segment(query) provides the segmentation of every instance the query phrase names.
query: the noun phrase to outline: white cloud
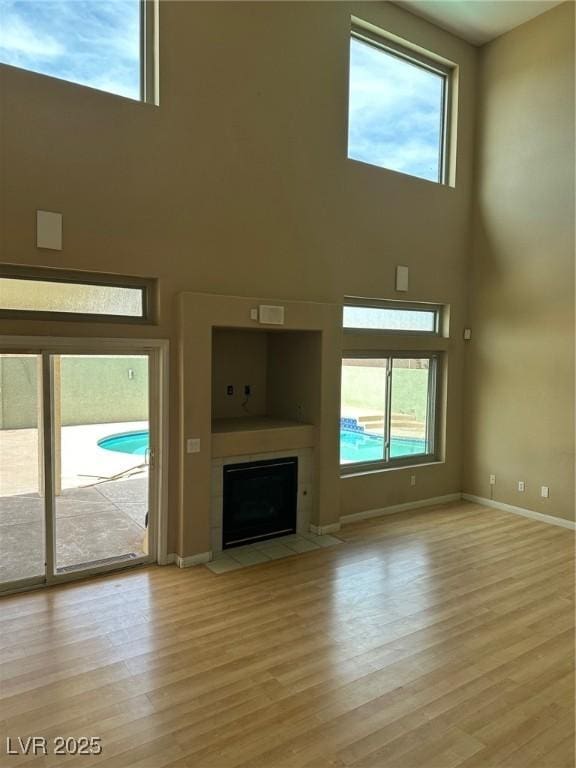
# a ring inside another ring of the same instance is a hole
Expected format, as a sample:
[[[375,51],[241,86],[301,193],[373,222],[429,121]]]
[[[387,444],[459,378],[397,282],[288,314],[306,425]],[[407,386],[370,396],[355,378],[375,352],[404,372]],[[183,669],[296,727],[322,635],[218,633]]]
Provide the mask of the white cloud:
[[[133,98],[139,98],[140,74],[139,0],[0,0],[0,61],[47,75]]]
[[[45,58],[51,58],[62,54],[64,50],[61,44],[48,34],[40,34],[20,17],[14,13],[6,12],[2,4],[0,8],[0,49],[6,52],[21,55]]]
[[[349,119],[349,157],[379,166],[433,180],[437,180],[440,134],[442,93],[442,82],[439,76],[361,42],[353,40],[351,46]]]

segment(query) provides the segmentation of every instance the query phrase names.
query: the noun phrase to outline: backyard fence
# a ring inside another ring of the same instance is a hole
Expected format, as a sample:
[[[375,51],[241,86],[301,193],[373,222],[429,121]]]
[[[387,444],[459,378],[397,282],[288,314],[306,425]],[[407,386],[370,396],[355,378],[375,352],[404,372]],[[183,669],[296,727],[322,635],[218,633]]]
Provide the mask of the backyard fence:
[[[61,422],[63,426],[134,421],[145,421],[148,417],[148,359],[142,356],[107,357],[103,356],[61,356],[59,381],[61,412]],[[39,400],[38,386],[39,376],[37,355],[31,357],[3,355],[0,359],[0,429],[37,428]]]

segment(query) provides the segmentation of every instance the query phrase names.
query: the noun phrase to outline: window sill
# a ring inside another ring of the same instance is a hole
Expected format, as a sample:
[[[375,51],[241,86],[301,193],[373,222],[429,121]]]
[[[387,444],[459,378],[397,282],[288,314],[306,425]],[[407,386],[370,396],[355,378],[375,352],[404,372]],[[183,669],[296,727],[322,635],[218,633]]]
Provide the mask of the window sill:
[[[398,465],[384,467],[380,466],[372,468],[363,467],[358,469],[358,471],[352,471],[342,472],[342,464],[340,468],[340,479],[347,479],[383,473],[420,469],[426,467],[431,467],[445,464],[445,460],[429,460],[429,461]]]

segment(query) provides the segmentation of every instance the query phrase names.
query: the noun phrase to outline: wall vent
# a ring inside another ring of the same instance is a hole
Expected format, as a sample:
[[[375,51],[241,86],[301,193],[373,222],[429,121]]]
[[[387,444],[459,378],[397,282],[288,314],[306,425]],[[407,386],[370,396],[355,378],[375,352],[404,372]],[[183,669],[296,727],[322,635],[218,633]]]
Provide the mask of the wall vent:
[[[262,324],[283,325],[285,321],[285,309],[283,306],[263,305],[259,305],[259,322]]]

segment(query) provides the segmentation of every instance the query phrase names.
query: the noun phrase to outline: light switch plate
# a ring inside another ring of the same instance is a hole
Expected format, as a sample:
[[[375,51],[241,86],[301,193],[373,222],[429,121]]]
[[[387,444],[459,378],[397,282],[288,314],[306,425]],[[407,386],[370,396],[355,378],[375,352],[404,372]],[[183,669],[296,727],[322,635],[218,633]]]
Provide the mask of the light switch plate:
[[[38,210],[36,212],[36,244],[38,248],[42,248],[54,250],[62,250],[62,213]]]
[[[201,443],[199,438],[188,438],[186,441],[186,451],[188,454],[199,453],[200,451],[200,447]]]

